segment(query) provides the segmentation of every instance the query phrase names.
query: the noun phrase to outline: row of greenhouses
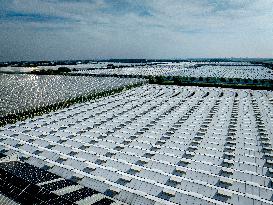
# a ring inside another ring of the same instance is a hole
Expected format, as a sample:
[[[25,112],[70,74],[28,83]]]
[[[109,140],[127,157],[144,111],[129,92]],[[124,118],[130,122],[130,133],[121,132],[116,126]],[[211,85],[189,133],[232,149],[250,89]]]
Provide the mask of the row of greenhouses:
[[[23,116],[33,112],[32,115],[39,114],[70,105],[79,102],[81,102],[99,97],[117,93],[125,89],[143,84],[146,81],[139,79],[130,78],[125,79],[109,77],[104,78],[94,77],[64,76],[40,76],[24,74],[26,75],[16,75],[14,74],[10,75],[2,74],[0,77],[1,84],[0,91],[0,124],[7,122],[11,119],[25,117]]]
[[[182,69],[171,74],[175,76],[197,77],[206,77],[227,78],[233,78],[250,79],[254,80],[255,79],[259,80],[260,79],[273,79],[273,71],[268,68],[261,66],[242,66],[244,65],[238,66],[221,66],[205,65],[200,67],[189,69]]]
[[[225,65],[214,64],[206,65],[205,63],[201,63],[198,67],[195,63],[184,62],[184,63],[172,63],[157,65],[138,66],[132,67],[121,68],[109,69],[105,69],[85,70],[75,71],[75,73],[83,74],[110,75],[145,76],[171,76],[194,77],[204,77],[227,78],[235,78],[256,80],[265,79],[273,80],[273,71],[268,68],[261,66],[254,65],[250,65],[243,63],[223,64]]]
[[[109,66],[107,65],[112,65],[116,67],[120,67],[127,66],[125,67],[133,66],[137,66],[143,64],[141,63],[122,63],[104,62],[96,62],[92,63],[83,64],[69,65],[62,65],[42,66],[14,66],[0,67],[0,72],[17,73],[28,73],[34,70],[58,70],[59,67],[65,67],[70,69],[71,70],[75,70],[73,69],[79,70],[98,69],[105,69]]]
[[[139,76],[169,76],[173,74],[171,73],[177,72],[181,69],[183,68],[187,68],[191,65],[195,65],[187,62],[182,62],[184,63],[166,64],[154,65],[138,66],[121,68],[107,69],[103,69],[87,70],[83,69],[78,71],[73,72],[75,73],[84,74],[93,74],[102,75],[100,74],[109,75],[118,75]]]
[[[75,104],[66,108],[29,119],[6,125],[0,129],[0,150],[7,156],[15,155],[24,162],[40,168],[46,168],[50,172],[66,179],[76,176],[78,184],[97,191],[127,204],[138,205],[168,204],[213,205],[246,204],[273,205],[273,150],[272,146],[273,138],[273,92],[262,90],[242,90],[222,88],[206,88],[183,86],[143,85],[112,96],[107,96],[93,101]],[[77,192],[70,189],[70,194],[75,196]],[[57,181],[48,181],[53,186]],[[56,193],[64,191],[60,189]]]

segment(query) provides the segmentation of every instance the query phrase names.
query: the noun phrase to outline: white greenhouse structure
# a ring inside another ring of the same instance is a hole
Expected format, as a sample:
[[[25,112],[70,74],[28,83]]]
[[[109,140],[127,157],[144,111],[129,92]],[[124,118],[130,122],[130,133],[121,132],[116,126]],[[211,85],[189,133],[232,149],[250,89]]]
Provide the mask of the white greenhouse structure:
[[[217,204],[221,205],[234,204],[273,205],[273,199],[273,91],[238,90],[234,89],[188,87],[153,85],[144,85],[118,94],[87,102],[73,105],[67,108],[13,124],[6,125],[0,129],[0,149],[3,154],[11,157],[10,161],[20,161],[58,176],[47,181],[34,182],[38,186],[54,185],[60,181],[76,179],[76,184],[62,185],[50,191],[55,194],[70,196],[83,187],[96,191],[97,195],[78,199],[74,204],[97,204],[103,198],[106,202],[101,204],[131,204],[136,205],[171,204],[208,205]],[[3,157],[0,164],[0,168],[8,157]]]

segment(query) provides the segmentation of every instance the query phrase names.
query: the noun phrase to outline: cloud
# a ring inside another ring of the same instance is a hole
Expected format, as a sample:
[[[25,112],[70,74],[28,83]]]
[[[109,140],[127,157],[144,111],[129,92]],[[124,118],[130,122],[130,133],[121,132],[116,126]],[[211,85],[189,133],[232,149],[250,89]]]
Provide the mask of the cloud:
[[[0,42],[2,46],[0,50],[0,60],[33,59],[95,58],[157,58],[212,57],[247,56],[260,57],[273,57],[273,41],[272,37],[273,31],[273,0],[197,0],[193,1],[183,0],[62,0],[2,0],[0,7],[0,21],[1,31]]]

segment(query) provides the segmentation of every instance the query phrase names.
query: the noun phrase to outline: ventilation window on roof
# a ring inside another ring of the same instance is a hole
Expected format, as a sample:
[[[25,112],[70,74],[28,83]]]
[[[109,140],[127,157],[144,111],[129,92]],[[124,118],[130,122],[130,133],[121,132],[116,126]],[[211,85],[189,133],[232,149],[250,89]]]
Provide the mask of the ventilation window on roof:
[[[50,170],[48,169],[52,168],[52,166],[46,165],[45,165],[42,167],[40,168],[44,170]]]
[[[93,145],[99,142],[96,140],[92,140],[88,143],[90,144],[94,144]]]
[[[146,153],[142,156],[148,158],[152,158],[155,154],[156,153]]]
[[[75,151],[71,151],[68,155],[73,156],[77,155],[79,153]]]
[[[117,146],[113,149],[119,151],[125,148],[122,146]]]
[[[134,164],[141,166],[143,166],[148,163],[148,161],[143,159],[139,160]]]
[[[137,136],[133,135],[128,138],[131,140],[133,140],[137,138]]]
[[[267,159],[266,162],[266,166],[271,167],[273,167],[273,160],[271,159]]]
[[[64,156],[59,157],[56,161],[58,163],[62,163],[66,161],[68,159]]]
[[[43,152],[41,150],[37,150],[33,152],[33,154],[38,155]]]
[[[120,189],[114,187],[112,188],[107,189],[104,193],[106,196],[113,197],[120,193]]]
[[[225,144],[225,146],[230,146],[231,147],[236,145],[236,141],[227,141]]]
[[[96,138],[102,140],[106,138],[108,136],[101,135]]]
[[[231,175],[233,175],[234,171],[233,169],[229,168],[223,167],[221,171],[220,172],[221,177],[222,176],[229,177]]]
[[[157,141],[155,145],[160,145],[160,146],[165,144],[167,142],[163,141],[159,140],[160,141]]]
[[[229,168],[233,166],[234,165],[234,161],[233,160],[225,159],[224,159],[222,163],[222,166],[225,167]]]
[[[181,184],[182,180],[183,179],[178,178],[180,177],[173,176],[169,179],[168,180],[165,184],[168,186],[175,187],[180,184]]]
[[[65,126],[60,127],[58,130],[64,130],[68,128]]]
[[[150,151],[156,151],[160,149],[160,147],[156,146],[154,146],[150,148]]]
[[[116,155],[116,153],[108,152],[105,154],[105,156],[110,158],[111,157],[115,155]]]
[[[124,186],[132,180],[132,179],[126,176],[122,176],[124,177],[118,179],[116,182],[116,183]]]
[[[48,135],[42,134],[37,137],[43,138],[47,136]]]
[[[160,140],[165,141],[169,140],[170,138],[170,136],[162,136],[160,139]]]
[[[140,172],[141,170],[141,168],[139,167],[133,167],[129,169],[129,171],[128,169],[126,173],[131,174],[129,175],[134,175]]]
[[[19,143],[13,146],[16,148],[20,148],[18,147],[22,146],[24,145],[22,143]]]
[[[90,146],[88,145],[81,145],[83,146],[79,147],[79,149],[84,150],[88,149]]]
[[[69,139],[72,139],[76,136],[74,135],[70,135],[66,137]]]
[[[106,163],[106,159],[98,159],[94,162],[99,165]]]
[[[273,149],[273,148],[269,147],[264,147],[263,146],[262,151],[266,153],[271,153]]]
[[[203,135],[198,135],[197,133],[197,137],[196,135],[193,139],[197,141],[201,141],[203,139]]]
[[[174,197],[175,195],[175,191],[167,189],[165,189],[157,196],[160,198],[165,199],[163,200],[168,200],[169,201],[171,197]]]
[[[77,183],[78,182],[83,179],[83,176],[81,175],[75,175],[71,177],[70,180]]]
[[[26,160],[30,158],[30,156],[21,156],[18,158],[22,161]]]
[[[273,177],[273,168],[269,168],[268,171],[268,175],[271,177]]]
[[[188,159],[192,158],[197,154],[195,152],[187,151],[183,154],[183,157]]]
[[[28,142],[31,143],[35,141],[35,139],[29,139]]]
[[[232,197],[232,192],[230,190],[224,189],[219,189],[216,194],[215,198],[220,201],[225,202],[230,198]]]
[[[173,172],[174,175],[178,176],[182,176],[186,174],[186,169],[185,169],[182,167],[176,167]]]
[[[178,162],[178,166],[186,167],[189,163],[190,164],[191,161],[188,159],[182,159]]]
[[[92,127],[86,127],[85,130],[89,131],[93,129]]]
[[[87,131],[81,130],[76,133],[78,134],[83,134]]]
[[[193,146],[197,146],[201,143],[200,142],[199,140],[195,140],[195,139],[189,144]]]
[[[56,145],[51,145],[51,144],[47,146],[44,148],[50,149],[54,147]]]
[[[220,178],[217,184],[219,184],[217,185],[223,188],[227,188],[233,184],[233,180],[229,178]]]
[[[226,146],[224,150],[226,152],[230,152],[230,153],[235,151],[235,147],[231,146]]]
[[[235,154],[233,153],[225,152],[223,156],[224,159],[226,159],[230,160],[234,158],[235,158]]]
[[[62,139],[60,140],[56,143],[60,143],[61,144],[67,141],[66,139]]]
[[[127,145],[131,143],[131,140],[125,140],[121,143],[124,145]]]
[[[87,167],[83,169],[84,172],[89,173],[93,172],[96,168]]]
[[[198,146],[194,145],[190,145],[187,149],[187,151],[191,152],[195,152],[198,148]]]

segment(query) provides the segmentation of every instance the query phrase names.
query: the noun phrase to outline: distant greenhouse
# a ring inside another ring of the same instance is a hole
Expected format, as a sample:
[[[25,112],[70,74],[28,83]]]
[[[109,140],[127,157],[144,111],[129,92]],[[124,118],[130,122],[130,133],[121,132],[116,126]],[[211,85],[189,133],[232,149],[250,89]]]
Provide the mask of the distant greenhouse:
[[[6,116],[13,118],[19,117],[23,113],[28,114],[29,112],[42,113],[45,108],[47,112],[56,108],[61,107],[78,102],[82,102],[86,99],[94,99],[97,97],[115,93],[124,89],[142,84],[146,81],[143,80],[130,78],[131,79],[125,79],[109,77],[108,78],[90,77],[66,76],[40,76],[24,74],[26,75],[21,75],[11,74],[13,75],[0,74],[1,87],[0,88],[0,123],[6,120]]]
[[[197,63],[184,62],[182,63],[173,63],[154,65],[138,66],[122,68],[108,69],[104,69],[84,70],[75,71],[74,73],[84,74],[109,75],[137,76],[170,76],[193,77],[197,78],[202,77],[229,78],[235,78],[257,80],[265,79],[269,80],[273,80],[273,71],[266,67],[242,63],[210,64],[208,65],[204,63],[199,63],[196,67]]]

